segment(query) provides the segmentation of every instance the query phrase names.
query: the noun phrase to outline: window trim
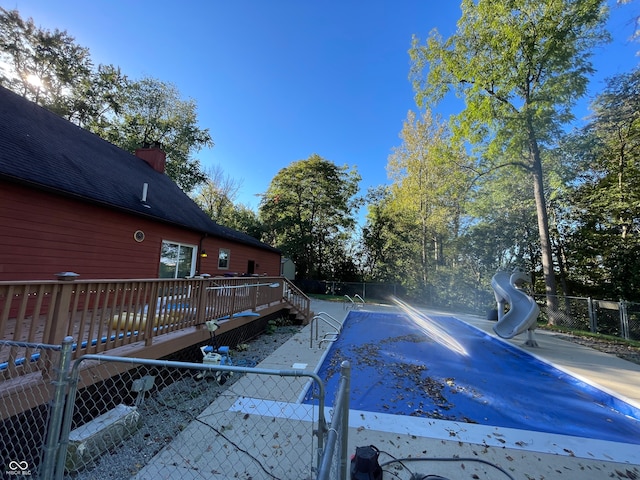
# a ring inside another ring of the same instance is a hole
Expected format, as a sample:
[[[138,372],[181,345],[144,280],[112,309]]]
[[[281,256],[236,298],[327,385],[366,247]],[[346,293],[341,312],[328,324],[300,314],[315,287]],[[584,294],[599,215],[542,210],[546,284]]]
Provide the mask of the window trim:
[[[227,248],[222,248],[221,246],[218,251],[218,269],[221,270],[229,270],[230,266],[230,258],[231,250]],[[227,253],[226,254],[226,266],[221,266],[221,262],[222,258],[221,257],[223,252]]]
[[[162,264],[162,249],[164,244],[168,244],[173,245],[178,247],[178,257],[180,254],[180,249],[184,247],[192,249],[190,271],[188,277],[194,277],[197,267],[198,249],[197,245],[163,239],[161,242],[161,250],[159,262],[159,269]],[[179,270],[179,259],[176,265],[173,277],[167,277],[172,279],[183,278],[177,276]],[[159,277],[162,278],[168,278],[166,277]]]

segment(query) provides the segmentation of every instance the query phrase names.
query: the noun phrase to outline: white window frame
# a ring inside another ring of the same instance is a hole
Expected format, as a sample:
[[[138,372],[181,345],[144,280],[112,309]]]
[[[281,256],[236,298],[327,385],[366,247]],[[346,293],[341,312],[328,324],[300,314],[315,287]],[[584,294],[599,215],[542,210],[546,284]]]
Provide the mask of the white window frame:
[[[219,248],[218,255],[218,269],[221,270],[228,270],[230,267],[230,256],[231,252],[230,249],[226,248]],[[222,254],[226,252],[226,266],[221,266]]]
[[[191,277],[195,275],[196,268],[197,264],[197,259],[198,249],[196,245],[184,243],[168,240],[163,240],[161,249],[166,244],[178,247],[178,257],[180,257],[180,249],[185,248],[191,248],[191,262],[190,271],[187,276]],[[176,263],[173,277],[161,277],[164,278],[184,278],[182,277],[178,277],[178,272],[180,271],[179,264],[180,263]],[[161,252],[160,264],[162,265],[162,254]]]

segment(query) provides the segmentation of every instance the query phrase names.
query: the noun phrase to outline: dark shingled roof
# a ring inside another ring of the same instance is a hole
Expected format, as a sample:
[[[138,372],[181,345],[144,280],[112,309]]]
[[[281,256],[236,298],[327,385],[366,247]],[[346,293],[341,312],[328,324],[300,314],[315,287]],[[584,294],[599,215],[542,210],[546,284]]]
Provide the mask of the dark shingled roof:
[[[154,170],[148,163],[45,109],[0,86],[0,178],[29,185],[39,189],[46,190],[137,215],[148,217],[202,233],[273,251],[279,251],[248,235],[217,224],[213,221],[167,176]],[[148,184],[147,202],[148,208],[141,202],[144,182]]]

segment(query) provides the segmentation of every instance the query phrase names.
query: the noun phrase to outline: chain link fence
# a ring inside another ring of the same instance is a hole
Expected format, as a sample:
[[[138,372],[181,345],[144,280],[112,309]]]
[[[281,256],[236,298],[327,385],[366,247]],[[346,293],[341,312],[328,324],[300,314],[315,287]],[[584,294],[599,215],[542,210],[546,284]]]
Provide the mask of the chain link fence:
[[[19,346],[37,350],[33,362],[40,362],[43,390],[45,397],[26,402],[36,389],[16,387],[14,405],[8,395],[2,405],[3,418],[0,440],[5,476],[29,476],[42,479],[64,478],[85,479],[174,478],[315,479],[324,464],[323,478],[338,478],[341,462],[346,458],[348,418],[348,379],[343,381],[341,400],[336,399],[331,429],[325,418],[324,386],[315,373],[303,370],[273,370],[224,362],[212,364],[93,355],[85,355],[71,364],[72,338],[67,338],[62,346]],[[303,404],[301,400],[309,389],[319,398],[316,406]],[[25,376],[20,376],[20,383],[26,386]]]
[[[640,340],[640,304],[631,302],[602,300],[580,297],[557,296],[555,299],[557,306],[556,312],[553,316],[553,324],[575,330],[588,331],[595,333],[609,335],[634,340]],[[540,320],[549,321],[549,314],[547,306],[547,298],[544,294],[533,296],[540,307]]]
[[[308,383],[320,382],[313,373],[300,370],[278,371],[236,366],[222,366],[168,361],[87,355],[75,362],[71,376],[71,388],[61,435],[61,446],[55,469],[55,478],[62,478],[63,473],[78,479],[115,478],[218,478],[271,479],[311,478],[326,432],[323,409],[291,402]]]
[[[63,352],[67,355],[66,362],[71,349],[70,341],[64,346],[0,340],[0,376],[3,390],[0,405],[0,457],[4,461],[0,466],[0,471],[7,477],[37,475],[45,453],[55,447],[55,441],[49,429],[51,408],[53,404],[63,402],[64,398],[56,397],[55,385],[64,375]]]

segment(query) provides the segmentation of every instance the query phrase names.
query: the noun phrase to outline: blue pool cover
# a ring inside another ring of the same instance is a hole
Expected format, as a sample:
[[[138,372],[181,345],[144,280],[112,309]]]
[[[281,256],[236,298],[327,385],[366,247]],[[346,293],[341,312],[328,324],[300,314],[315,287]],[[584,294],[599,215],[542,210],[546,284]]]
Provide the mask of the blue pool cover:
[[[564,372],[507,343],[494,338],[452,316],[428,316],[430,321],[453,337],[467,351],[465,356],[431,339],[408,315],[361,311],[349,313],[339,338],[332,345],[318,373],[326,383],[328,405],[332,404],[339,377],[340,363],[344,360],[351,361],[352,369],[350,409],[447,420],[560,434],[634,444],[640,444],[640,409],[635,407]],[[310,391],[304,402],[312,403]]]

